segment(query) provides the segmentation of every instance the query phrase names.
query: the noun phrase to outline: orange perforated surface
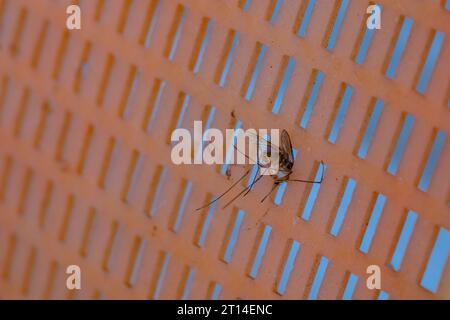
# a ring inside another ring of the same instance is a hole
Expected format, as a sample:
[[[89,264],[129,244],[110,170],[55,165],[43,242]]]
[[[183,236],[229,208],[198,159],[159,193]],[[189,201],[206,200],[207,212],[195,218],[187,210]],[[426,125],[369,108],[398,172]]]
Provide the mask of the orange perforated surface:
[[[368,0],[343,0],[83,0],[0,0],[0,298],[29,299],[137,298],[142,299],[307,299],[339,299],[346,297],[356,299],[450,299],[450,273],[448,265],[450,218],[450,149],[447,142],[450,129],[450,5],[448,1],[420,0],[378,0],[382,7],[382,29],[374,31],[365,58],[358,63],[358,56],[365,39]],[[194,211],[237,180],[246,168],[231,165],[231,178],[221,173],[221,166],[172,164],[170,134],[177,126],[192,129],[194,120],[209,120],[214,128],[286,128],[298,153],[293,177],[314,179],[320,159],[327,164],[325,179],[316,194],[311,185],[289,182],[279,204],[275,196],[263,203],[259,202],[273,184],[270,178],[263,179],[247,196],[225,209]],[[392,78],[387,75],[406,21],[412,20],[412,28]],[[66,6],[76,2],[82,9],[82,30],[66,30]],[[82,268],[82,290],[67,290],[65,267],[75,264]],[[382,290],[369,290],[366,286],[366,267],[378,264],[382,273]],[[384,103],[365,156],[361,156],[361,146],[379,100]],[[407,239],[401,264],[397,269],[392,262],[402,240]],[[416,217],[410,237],[406,237],[408,217]],[[336,235],[332,232],[340,212],[345,216]],[[425,69],[433,69],[424,88],[420,86]],[[363,246],[374,223],[376,228],[366,251]],[[436,290],[430,289],[431,274],[438,275]],[[376,220],[377,201],[386,200]],[[350,182],[356,183],[351,196],[345,191]],[[256,273],[253,269],[260,252],[261,258]],[[399,145],[406,131],[403,150]],[[400,161],[393,160],[398,149]]]

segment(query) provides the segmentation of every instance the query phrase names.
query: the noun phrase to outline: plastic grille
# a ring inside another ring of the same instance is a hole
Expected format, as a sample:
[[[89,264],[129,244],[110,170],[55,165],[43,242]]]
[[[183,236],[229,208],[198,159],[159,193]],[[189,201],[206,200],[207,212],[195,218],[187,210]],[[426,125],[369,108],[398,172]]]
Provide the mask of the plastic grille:
[[[450,129],[450,1],[424,0],[378,0],[382,8],[382,29],[369,31],[366,27],[368,0],[79,0],[0,0],[0,298],[70,299],[117,298],[160,299],[450,299],[450,273],[447,260],[450,252],[450,151],[448,141]],[[287,183],[268,201],[260,203],[273,181],[265,178],[245,197],[223,211],[220,204],[196,213],[194,209],[208,202],[244,174],[242,166],[174,165],[171,161],[170,133],[177,127],[192,129],[194,119],[216,128],[283,128],[289,131],[297,153],[294,174],[298,179],[319,177],[319,160],[326,162],[325,181],[320,185]],[[67,4],[78,3],[82,11],[82,30],[65,29]],[[82,290],[66,290],[66,266],[78,264],[82,271]],[[382,291],[366,288],[366,267],[377,264],[382,270]]]

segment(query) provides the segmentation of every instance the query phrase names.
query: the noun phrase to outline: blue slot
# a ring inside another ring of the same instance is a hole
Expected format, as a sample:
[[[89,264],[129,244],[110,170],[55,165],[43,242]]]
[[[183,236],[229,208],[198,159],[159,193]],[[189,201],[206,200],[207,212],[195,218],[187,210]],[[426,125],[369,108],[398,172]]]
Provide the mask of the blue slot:
[[[262,261],[262,259],[266,249],[268,241],[272,228],[270,225],[266,225],[263,232],[255,258],[253,262],[249,276],[254,279],[256,278],[258,271]]]
[[[157,282],[154,294],[153,293],[153,298],[154,300],[158,300],[162,289],[166,273],[167,273],[168,266],[170,261],[170,254],[166,253],[164,253],[164,258],[160,272]]]
[[[169,168],[165,167],[164,168],[160,175],[157,187],[153,201],[151,208],[150,215],[152,217],[155,215],[158,208],[159,200],[160,202],[161,195],[164,185],[166,179],[168,174],[168,169]]]
[[[306,129],[308,123],[311,116],[312,111],[317,99],[319,91],[323,81],[324,77],[324,73],[321,71],[317,71],[316,77],[314,81],[314,84],[311,91],[310,96],[307,103],[306,108],[302,117],[300,125],[303,129]]]
[[[270,20],[271,24],[275,24],[278,17],[278,15],[282,5],[282,1],[284,0],[276,0],[276,3]]]
[[[219,83],[220,87],[224,87],[226,79],[228,74],[231,67],[232,60],[238,44],[239,37],[239,33],[235,31],[234,34],[230,51],[229,51],[224,68],[221,75]]]
[[[335,218],[331,229],[330,234],[336,237],[339,233],[343,224],[349,206],[352,198],[353,193],[356,187],[357,183],[354,179],[350,178],[347,181],[345,189]]]
[[[389,298],[389,294],[386,292],[382,290],[379,293],[378,298],[376,299],[381,300],[388,300]]]
[[[328,259],[322,255],[319,265],[314,279],[312,285],[311,289],[308,296],[308,300],[316,300],[322,283],[327,269],[328,263]]]
[[[239,210],[238,214],[236,216],[234,224],[228,243],[223,259],[225,262],[229,263],[231,262],[232,254],[233,251],[239,234],[240,227],[242,223],[245,213],[243,210]]]
[[[393,255],[390,263],[392,267],[395,271],[399,271],[409,242],[417,219],[417,215],[413,210],[409,210],[401,232],[400,237],[398,241]]]
[[[176,129],[181,128],[184,117],[187,109],[189,105],[190,97],[189,95],[184,95],[182,106],[181,110],[178,117],[176,125]]]
[[[334,48],[339,32],[340,29],[345,16],[346,11],[349,3],[349,0],[341,0],[340,8],[339,9],[335,22],[333,26],[332,32],[328,41],[327,48],[328,51],[332,51]]]
[[[123,112],[123,117],[127,120],[132,109],[132,107],[134,103],[134,99],[137,91],[141,73],[140,71],[136,71],[136,73],[135,73],[132,81],[132,85],[130,91],[128,95],[127,100],[124,111]]]
[[[159,85],[157,93],[152,110],[150,118],[146,127],[147,134],[151,132],[154,126],[156,119],[157,114],[161,103],[163,93],[166,86],[166,81],[162,81],[158,83],[160,84]]]
[[[374,29],[370,29],[366,28],[364,35],[357,54],[355,60],[356,64],[363,64],[365,59],[371,42],[375,31]]]
[[[354,275],[356,274],[351,273],[348,279],[343,295],[342,299],[345,300],[351,300],[355,291],[358,280],[358,276]]]
[[[295,63],[295,59],[293,57],[289,57],[289,59],[286,67],[284,71],[283,79],[277,93],[272,109],[272,113],[277,114],[278,114],[282,104],[284,95],[289,83],[291,77],[294,70]]]
[[[274,204],[278,206],[281,204],[283,197],[284,194],[287,186],[287,182],[284,182],[280,184],[276,193],[276,195],[274,200]],[[293,153],[294,159],[296,158],[297,154],[297,150],[295,149],[293,149]]]
[[[392,176],[396,174],[403,154],[411,132],[415,119],[411,114],[407,114],[405,118],[401,132],[396,144],[396,146],[387,170]]]
[[[221,284],[217,283],[216,284],[215,282],[214,287],[211,298],[212,300],[216,300],[218,299],[222,288]]]
[[[132,177],[129,188],[126,195],[126,201],[129,202],[131,198],[131,196],[134,192],[136,188],[137,184],[138,181],[141,176],[142,168],[144,164],[145,160],[145,156],[141,153],[139,153],[137,161],[132,174]]]
[[[203,129],[203,135],[202,139],[199,143],[198,150],[197,148],[197,153],[195,156],[196,161],[200,161],[202,159],[203,153],[204,140],[205,140],[207,132],[207,130],[211,128],[211,125],[215,115],[216,109],[216,107],[212,106],[211,107],[209,111],[208,116],[205,127]]]
[[[181,37],[182,30],[186,19],[187,13],[187,12],[186,8],[183,8],[183,10],[180,21],[179,21],[176,32],[175,37],[171,45],[171,47],[168,59],[171,61],[173,60],[176,52],[179,41]]]
[[[234,130],[235,130],[232,143],[227,149],[226,160],[224,164],[222,165],[221,170],[221,175],[225,175],[228,167],[231,161],[232,157],[234,158],[234,154],[235,150],[233,146],[235,145],[236,141],[237,134],[237,130],[241,128],[242,124],[241,121],[237,121],[236,125]]]
[[[172,228],[173,232],[178,232],[182,221],[185,208],[189,199],[189,197],[192,187],[192,182],[188,181],[185,187],[183,195],[182,200],[178,209],[177,216],[174,224]]]
[[[213,24],[212,20],[208,20],[207,26],[205,34],[203,38],[202,42],[198,55],[194,68],[193,73],[196,74],[199,72],[201,64],[203,60],[204,54],[206,50],[207,45],[209,41],[209,39]]]
[[[266,45],[262,44],[260,48],[260,49],[254,71],[253,71],[250,82],[245,95],[245,99],[249,102],[251,98],[256,84],[256,81],[260,73],[263,60],[267,49]]]
[[[424,94],[427,88],[430,79],[433,72],[435,68],[436,63],[438,59],[445,36],[443,32],[436,32],[429,52],[420,77],[416,89],[419,93]]]
[[[309,0],[308,4],[303,17],[302,21],[298,30],[297,33],[298,36],[304,38],[306,34],[307,29],[310,22],[315,3],[316,0]]]
[[[382,194],[378,194],[374,207],[372,211],[371,216],[363,237],[359,250],[362,252],[367,254],[369,250],[378,225],[378,223],[381,217],[384,206],[386,202],[386,197]]]
[[[441,279],[450,251],[450,231],[442,227],[440,229],[430,256],[424,273],[421,282],[421,286],[426,289],[434,293],[436,293],[438,289]]]
[[[315,183],[311,185],[311,187],[308,198],[301,217],[302,217],[303,220],[308,221],[310,219],[314,205],[320,189],[321,184]],[[322,171],[325,171],[326,167],[325,165],[320,165],[317,170],[316,175],[314,179],[316,181],[320,180],[320,179],[322,175]]]
[[[146,38],[145,36],[144,46],[145,48],[149,48],[151,44],[151,40],[155,30],[157,21],[157,17],[159,17],[160,13],[161,6],[162,2],[161,0],[157,0],[157,4],[155,10],[151,19],[151,22],[147,31]]]
[[[191,268],[193,267],[189,268],[189,273],[186,282],[181,299],[184,300],[188,299],[189,294],[191,286],[193,282],[195,274],[195,268]]]
[[[394,77],[407,43],[409,38],[410,33],[413,25],[413,21],[410,17],[405,17],[404,21],[395,46],[389,65],[386,71],[386,75],[390,80]]]
[[[350,85],[346,85],[345,91],[342,99],[331,130],[328,139],[329,142],[334,144],[336,141],[338,137],[341,128],[343,124],[346,113],[353,93],[353,89]]]
[[[436,166],[441,154],[445,144],[446,140],[447,133],[443,130],[439,130],[435,138],[432,148],[431,152],[427,161],[425,167],[418,185],[418,188],[425,193],[428,189],[435,170]]]
[[[450,10],[450,0],[446,0],[445,7],[447,10]]]
[[[365,159],[374,136],[382,111],[384,107],[384,103],[381,99],[377,99],[373,110],[367,127],[362,141],[360,147],[358,151],[358,155],[361,159]]]
[[[287,284],[294,266],[296,258],[298,252],[300,247],[300,243],[296,240],[292,240],[290,251],[285,264],[284,267],[280,280],[277,287],[277,292],[281,295],[285,294]]]
[[[205,242],[208,229],[212,219],[214,213],[215,207],[216,209],[217,202],[215,202],[209,206],[207,215],[204,221],[199,239],[198,238],[197,245],[200,247],[204,247]]]

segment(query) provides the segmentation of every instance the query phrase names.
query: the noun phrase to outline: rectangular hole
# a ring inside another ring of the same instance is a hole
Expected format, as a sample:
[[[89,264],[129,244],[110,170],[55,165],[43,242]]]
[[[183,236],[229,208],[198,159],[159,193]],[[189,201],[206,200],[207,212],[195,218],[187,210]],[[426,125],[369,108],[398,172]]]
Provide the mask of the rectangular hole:
[[[251,100],[253,92],[255,88],[257,79],[261,71],[262,63],[264,59],[267,49],[267,45],[257,42],[253,55],[250,61],[248,71],[242,87],[241,94],[247,101]]]
[[[120,14],[117,25],[117,32],[121,34],[124,30],[126,26],[129,14],[130,9],[132,2],[131,0],[123,0],[123,6],[121,10],[120,9]]]
[[[296,28],[296,33],[298,37],[304,38],[306,34],[311,18],[312,14],[315,4],[316,0],[307,0],[307,6],[306,4],[306,0],[302,2],[302,5],[300,9],[298,21],[296,24],[297,26],[298,24],[298,28]]]
[[[207,135],[206,134],[208,129],[210,129],[213,120],[216,112],[216,107],[212,106],[206,106],[203,113],[202,118],[202,122],[206,117],[206,124],[202,129],[203,134],[202,138],[199,142],[199,143],[194,145],[194,163],[197,164],[201,164],[202,162],[203,150],[204,143],[207,139]],[[194,135],[194,142],[196,138],[194,133]],[[195,123],[194,126],[195,128]]]
[[[342,298],[344,300],[351,300],[352,298],[358,282],[358,276],[352,273],[349,274],[348,278]]]
[[[173,232],[177,233],[179,230],[181,226],[184,213],[189,199],[190,193],[192,189],[192,182],[190,181],[185,181],[184,180],[182,189],[183,191],[181,197],[179,196],[176,198],[180,200],[175,202],[179,204],[178,205],[177,208],[172,217],[171,225],[170,228]]]
[[[138,87],[141,75],[141,73],[134,64],[129,69],[128,77],[126,82],[124,86],[124,91],[118,109],[118,115],[123,119],[127,119],[132,109],[134,100]]]
[[[308,94],[305,94],[303,101],[304,110],[303,114],[301,118],[300,125],[303,129],[306,129],[319,93],[325,74],[321,70],[314,69],[311,75],[307,90]]]
[[[18,243],[17,237],[15,234],[11,234],[8,241],[7,249],[5,255],[4,262],[2,270],[2,278],[7,281],[10,279],[11,274],[11,270],[14,260],[17,247],[17,241]]]
[[[277,20],[279,13],[281,9],[283,0],[271,0],[267,13],[266,18],[267,22],[268,20],[271,24],[275,24]]]
[[[397,272],[399,271],[405,254],[416,222],[418,215],[413,210],[409,210],[403,224],[402,230],[397,242],[395,249],[390,262],[390,266]]]
[[[224,87],[227,76],[231,67],[232,60],[238,44],[239,40],[239,33],[234,30],[230,30],[225,43],[224,47],[222,51],[223,53],[221,58],[216,72],[215,81],[220,87]]]
[[[384,102],[380,99],[373,100],[374,104],[371,109],[370,119],[368,123],[363,137],[360,143],[359,148],[357,154],[359,158],[364,159],[366,158],[369,149],[373,139],[375,135],[376,129],[384,107]]]
[[[105,2],[105,0],[97,0],[97,3],[94,16],[94,20],[97,22],[99,22],[101,20],[104,6]]]
[[[330,23],[324,39],[324,45],[328,51],[332,51],[337,41],[337,40],[341,26],[344,20],[345,14],[350,1],[348,0],[341,0],[336,2],[334,11],[332,16],[330,19]]]
[[[98,180],[98,186],[103,189],[107,188],[107,181],[113,165],[115,160],[118,158],[119,151],[120,147],[115,138],[111,137],[108,142],[103,161]]]
[[[4,202],[5,200],[5,194],[11,177],[13,161],[10,155],[7,155],[4,159],[3,163],[3,168],[1,177],[0,182],[0,202]]]
[[[237,120],[235,126],[234,131],[233,140],[231,145],[226,147],[226,154],[225,163],[221,166],[220,173],[223,176],[225,176],[230,163],[232,163],[234,158],[234,147],[232,147],[236,144],[237,130],[241,128],[242,124],[241,121]]]
[[[108,239],[104,253],[104,255],[102,261],[102,268],[103,270],[108,272],[111,270],[114,257],[115,257],[116,249],[120,237],[119,235],[121,227],[119,223],[117,221],[113,221],[111,225],[110,233],[110,237]]]
[[[20,52],[21,48],[21,42],[22,36],[25,26],[26,22],[27,24],[28,13],[27,9],[23,8],[22,8],[19,13],[19,14],[15,28],[12,42],[9,47],[11,55],[14,57]]]
[[[279,113],[283,100],[285,93],[294,70],[295,64],[295,58],[293,57],[284,56],[278,79],[275,86],[276,89],[273,94],[273,98],[272,113],[277,114]],[[271,101],[272,99],[268,100]]]
[[[47,215],[52,198],[54,190],[54,185],[53,181],[49,180],[48,180],[45,187],[44,192],[39,209],[38,219],[39,221],[39,225],[42,229],[45,226],[46,222]]]
[[[276,192],[274,200],[274,204],[278,206],[281,205],[282,200],[288,184],[286,181],[280,184]],[[297,153],[298,153],[296,149],[291,150],[293,151],[294,160],[296,159]]]
[[[256,279],[263,258],[268,242],[272,228],[270,225],[265,225],[260,236],[259,240],[259,244],[257,248],[256,253],[254,256],[253,262],[251,266],[250,270],[248,274],[252,279]]]
[[[167,137],[167,142],[170,146],[171,142],[171,136],[172,132],[176,129],[181,128],[186,111],[188,109],[190,98],[190,96],[183,92],[181,92],[178,97],[177,102],[174,113],[173,112],[174,116],[172,122],[170,126],[171,129]]]
[[[284,295],[288,281],[293,270],[297,255],[300,248],[300,243],[295,240],[289,240],[290,244],[289,249],[283,260],[285,261],[284,263],[283,270],[279,278],[278,283],[276,287],[276,292],[280,295]]]
[[[14,124],[13,131],[14,136],[17,138],[21,137],[24,119],[29,105],[31,92],[29,88],[27,86],[23,91],[19,104],[15,118]]]
[[[389,294],[386,292],[382,290],[381,289],[378,295],[377,300],[388,300],[389,298]]]
[[[126,175],[123,187],[121,194],[121,198],[123,202],[127,203],[131,203],[131,197],[135,189],[138,180],[141,176],[142,169],[145,158],[143,154],[142,154],[137,150],[133,150],[132,154]]]
[[[301,216],[302,220],[309,221],[311,217],[313,208],[319,192],[321,185],[320,183],[315,183],[311,185],[311,186],[307,200]],[[314,178],[314,181],[320,181],[320,180],[323,175],[325,170],[326,170],[326,166],[324,165],[319,165],[317,168],[316,174]]]
[[[162,288],[163,288],[165,276],[167,272],[168,267],[170,260],[170,254],[166,252],[161,251],[160,254],[157,265],[156,270],[154,274],[154,279],[152,288],[151,292],[149,296],[150,299],[157,300],[159,299]]]
[[[35,247],[32,247],[29,252],[23,277],[21,291],[23,295],[28,295],[29,293],[30,283],[32,279],[33,275],[33,272],[35,268],[36,259],[37,251]]]
[[[369,220],[362,239],[359,249],[363,253],[367,254],[370,248],[377,229],[378,223],[381,217],[386,201],[386,197],[382,194],[378,194]]]
[[[163,93],[167,83],[159,79],[155,79],[154,83],[145,112],[143,119],[142,125],[142,129],[148,133],[151,133],[155,123],[157,114],[160,106]]]
[[[354,191],[356,187],[357,183],[354,179],[350,178],[346,178],[346,182],[344,191],[332,225],[329,233],[335,237],[339,234],[345,219]]]
[[[94,134],[94,129],[93,125],[90,124],[87,129],[86,132],[82,146],[80,152],[80,154],[76,170],[77,174],[82,175],[83,173],[87,157],[92,143],[92,139]]]
[[[40,115],[38,123],[34,137],[33,146],[38,150],[41,148],[42,138],[44,134],[45,130],[48,126],[48,117],[51,111],[51,109],[50,105],[48,101],[44,101],[41,107]]]
[[[158,166],[155,173],[154,177],[150,186],[144,211],[146,212],[147,216],[153,217],[156,213],[158,209],[159,200],[160,200],[164,185],[168,172],[168,168],[166,167]]]
[[[79,252],[81,256],[85,257],[88,255],[89,251],[89,246],[92,246],[92,238],[94,226],[95,222],[96,224],[97,217],[97,213],[95,208],[91,207],[89,210],[84,228],[84,230],[81,241]]]
[[[39,65],[41,58],[42,49],[44,45],[46,38],[48,30],[49,23],[46,19],[42,25],[40,32],[35,44],[33,53],[31,59],[31,67],[34,69]]]
[[[108,54],[106,60],[102,77],[99,87],[96,102],[98,107],[100,107],[103,105],[104,99],[106,92],[110,79],[112,71],[113,68],[115,63],[115,59],[113,55],[112,54]]]
[[[136,284],[138,277],[140,269],[145,252],[147,241],[138,236],[136,236],[134,240],[133,247],[130,255],[129,262],[128,270],[126,274],[126,281],[127,286],[132,287]]]
[[[191,286],[194,280],[196,269],[192,267],[186,267],[185,269],[185,273],[181,282],[182,285],[180,299],[182,300],[186,300],[189,298],[189,294]]]
[[[429,258],[427,264],[426,268],[421,280],[421,286],[431,292],[436,293],[438,290],[441,279],[450,251],[450,232],[442,226],[435,240],[433,248]]]
[[[396,175],[401,160],[410,136],[415,120],[414,116],[410,114],[403,115],[403,121],[402,128],[398,137],[393,153],[392,153],[390,162],[387,168],[387,172],[392,175]]]
[[[22,186],[21,191],[19,195],[17,212],[19,215],[23,215],[25,213],[27,204],[28,204],[28,198],[31,184],[34,178],[34,174],[33,170],[29,167],[25,169],[25,170],[22,182]]]
[[[367,28],[367,15],[364,20],[363,18],[361,24],[360,30],[361,28],[360,34],[358,37],[357,44],[353,53],[352,54],[352,59],[355,63],[360,65],[364,63],[365,59],[371,43],[376,30]],[[382,6],[371,1],[369,4],[372,5],[377,5],[379,9],[381,14],[382,10]]]
[[[58,271],[58,263],[55,261],[51,261],[49,265],[47,278],[44,290],[42,297],[43,300],[50,300],[52,297],[52,295],[54,287],[56,275]]]
[[[401,58],[406,47],[413,24],[413,20],[408,17],[402,16],[399,22],[399,26],[402,26],[397,30],[396,34],[398,34],[395,46],[390,57],[390,61],[385,73],[385,74],[390,80],[394,77],[397,69],[400,63]]]
[[[239,0],[238,5],[238,7],[244,11],[245,12],[247,12],[249,9],[251,4],[251,0]]]
[[[318,297],[319,292],[327,269],[329,260],[324,256],[321,256],[319,264],[316,270],[315,276],[308,296],[308,300],[316,300]]]
[[[419,182],[417,186],[420,191],[426,192],[428,189],[435,171],[438,162],[446,142],[447,134],[444,130],[438,130],[435,134],[434,141],[430,152],[424,168]]]
[[[66,238],[67,233],[73,213],[75,204],[75,198],[73,194],[70,194],[67,198],[63,216],[63,220],[60,227],[59,232],[58,239],[60,242],[64,242]]]
[[[58,47],[57,55],[55,59],[55,62],[52,74],[52,78],[56,81],[59,77],[61,68],[63,60],[66,54],[68,44],[70,36],[70,32],[66,29],[62,34],[59,49]]]
[[[162,2],[161,0],[154,0],[149,4],[149,8],[147,11],[147,17],[146,15],[144,26],[142,30],[139,42],[142,46],[143,44],[146,49],[150,47],[153,34],[156,27],[157,19],[158,18]]]
[[[200,69],[209,39],[213,24],[211,19],[204,17],[202,20],[200,28],[195,44],[193,52],[190,59],[189,68],[194,74],[198,73]]]
[[[5,103],[9,90],[9,80],[7,76],[3,76],[2,79],[0,86],[0,124],[2,121],[2,111],[4,107]]]
[[[76,74],[74,78],[73,88],[75,93],[79,93],[81,89],[81,85],[83,81],[87,78],[87,74],[89,70],[89,58],[91,54],[92,46],[91,42],[87,41],[86,41],[83,49],[79,65],[76,71]]]
[[[194,242],[198,247],[204,247],[209,227],[211,223],[212,218],[217,205],[217,202],[215,202],[209,206],[206,215],[202,214],[200,220],[201,220],[199,226],[199,232],[197,232]],[[213,200],[212,197],[211,197],[207,199],[208,203]]]
[[[55,159],[58,163],[59,162],[63,160],[63,152],[66,142],[69,130],[71,128],[72,124],[72,114],[68,111],[67,110],[64,114],[64,118],[62,122],[61,130],[58,138],[55,153]]]
[[[334,120],[333,124],[329,132],[328,139],[329,143],[336,143],[340,130],[342,127],[345,119],[346,113],[350,104],[351,99],[353,92],[353,87],[347,84],[343,84],[342,87],[343,92],[340,93],[340,103],[338,109],[333,116]]]
[[[225,247],[224,248],[223,253],[221,258],[224,262],[229,263],[231,262],[232,254],[237,241],[241,225],[245,215],[245,212],[242,210],[238,210],[233,216],[233,225],[229,224],[228,229],[227,235],[227,239],[228,239],[226,243],[224,242]]]
[[[209,291],[208,295],[209,299],[214,300],[218,300],[222,289],[222,287],[220,283],[215,282],[210,284],[208,292]]]
[[[171,29],[167,37],[167,41],[165,50],[164,54],[171,62],[174,58],[181,35],[182,31],[186,18],[187,14],[187,10],[183,5],[179,4],[176,9],[176,11],[172,25]]]

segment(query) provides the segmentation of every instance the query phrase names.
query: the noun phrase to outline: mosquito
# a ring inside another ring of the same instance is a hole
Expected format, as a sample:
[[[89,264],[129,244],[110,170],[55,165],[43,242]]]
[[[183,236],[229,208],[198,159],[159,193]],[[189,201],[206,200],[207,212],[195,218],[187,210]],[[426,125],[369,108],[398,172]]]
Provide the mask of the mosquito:
[[[298,182],[314,184],[321,184],[324,176],[324,163],[320,160],[321,170],[321,176],[319,180],[290,179],[295,161],[290,137],[287,131],[283,129],[280,136],[280,146],[278,147],[273,144],[269,141],[261,137],[257,136],[258,141],[263,140],[262,143],[267,145],[267,154],[270,158],[271,150],[278,149],[279,155],[279,169],[277,173],[273,175],[271,175],[274,180],[271,190],[261,199],[261,203],[265,201],[282,183],[291,181],[294,182]],[[250,167],[241,177],[219,196],[207,204],[201,207],[196,209],[196,211],[209,207],[231,191],[236,186],[249,174],[252,169]],[[253,187],[264,175],[262,174],[258,176],[255,175],[251,183],[223,206],[222,209],[226,208],[234,201],[242,195],[244,197],[251,191]],[[258,158],[256,162],[260,170],[267,170],[268,168],[260,163]],[[240,152],[236,147],[234,146],[237,151]],[[257,147],[260,148],[259,142]],[[258,151],[256,155],[260,155]]]

